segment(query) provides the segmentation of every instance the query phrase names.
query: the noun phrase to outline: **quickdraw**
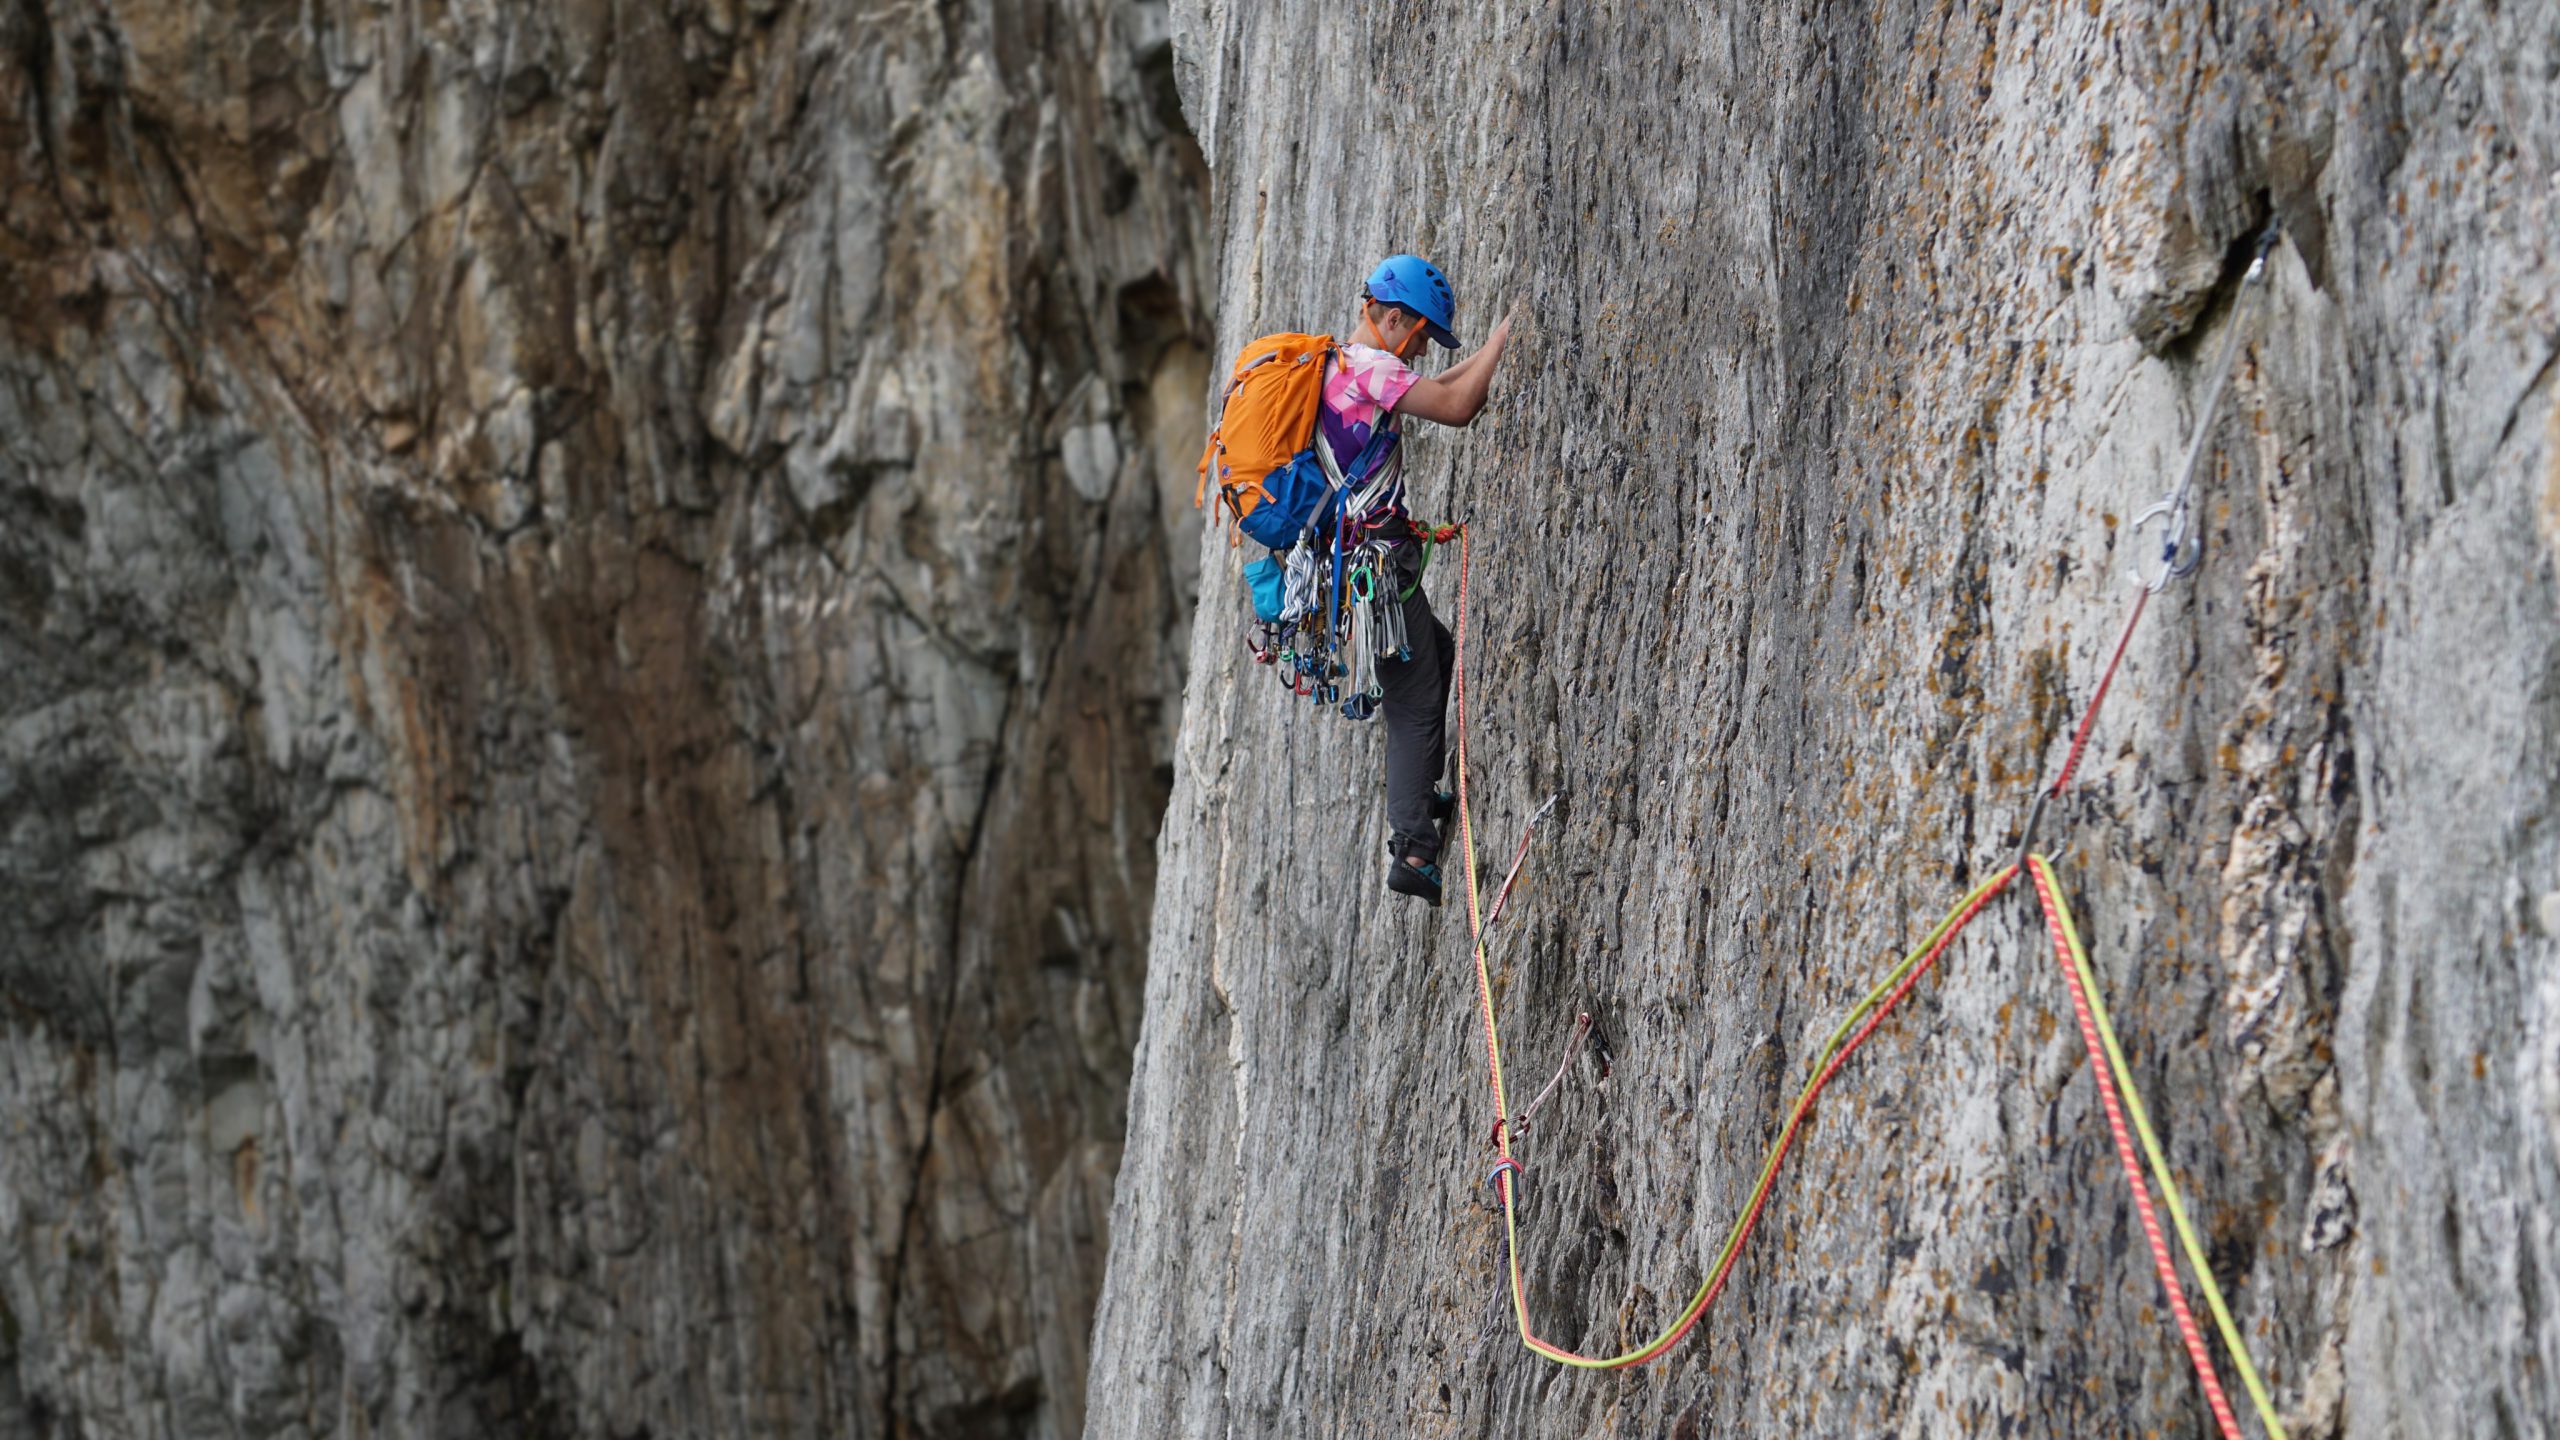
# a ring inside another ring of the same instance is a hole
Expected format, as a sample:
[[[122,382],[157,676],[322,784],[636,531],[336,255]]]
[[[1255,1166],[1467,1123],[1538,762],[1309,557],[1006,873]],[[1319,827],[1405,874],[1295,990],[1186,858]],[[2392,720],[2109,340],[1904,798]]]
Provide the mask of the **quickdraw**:
[[[2157,593],[2172,581],[2192,574],[2201,561],[2192,505],[2194,483],[2200,462],[2210,443],[2213,422],[2247,328],[2245,308],[2263,288],[2267,259],[2279,232],[2272,222],[2261,236],[2241,288],[2176,486],[2162,499],[2140,512],[2129,525],[2128,538],[2136,536],[2156,519],[2163,526],[2157,573],[2146,577],[2136,568],[2131,578],[2150,593]]]

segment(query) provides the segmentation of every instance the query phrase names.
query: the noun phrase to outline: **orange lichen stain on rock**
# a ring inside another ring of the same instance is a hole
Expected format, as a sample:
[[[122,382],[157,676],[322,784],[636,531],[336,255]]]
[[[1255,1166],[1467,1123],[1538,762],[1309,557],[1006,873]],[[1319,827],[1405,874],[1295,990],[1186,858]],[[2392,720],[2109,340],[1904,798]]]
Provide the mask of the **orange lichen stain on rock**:
[[[2548,460],[2538,508],[2538,520],[2543,540],[2556,565],[2560,565],[2560,400],[2548,405],[2546,427]]]
[[[386,555],[369,555],[357,581],[346,594],[351,614],[346,637],[355,653],[346,656],[352,703],[361,720],[397,755],[408,771],[392,796],[401,829],[411,883],[423,892],[432,893],[433,865],[448,808],[441,788],[449,767],[445,735],[422,691],[417,662],[410,650],[415,638],[407,622],[409,603]],[[374,673],[392,693],[380,696],[367,682],[367,656],[377,664]]]
[[[260,1171],[260,1156],[257,1138],[253,1135],[243,1139],[233,1153],[233,1177],[237,1199],[243,1216],[254,1223],[262,1219],[258,1198],[258,1179]]]

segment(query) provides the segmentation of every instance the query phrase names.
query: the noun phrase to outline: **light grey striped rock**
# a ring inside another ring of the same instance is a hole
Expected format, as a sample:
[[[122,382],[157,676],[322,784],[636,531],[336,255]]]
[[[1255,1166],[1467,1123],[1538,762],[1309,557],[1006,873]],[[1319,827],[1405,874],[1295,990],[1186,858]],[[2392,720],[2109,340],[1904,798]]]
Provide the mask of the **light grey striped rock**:
[[[566,3],[4,0],[0,28],[0,1116],[0,1437],[1075,1435],[1133,1032],[1197,530],[1187,505],[1206,329],[1193,256],[1205,178],[1173,99],[1161,4]]]

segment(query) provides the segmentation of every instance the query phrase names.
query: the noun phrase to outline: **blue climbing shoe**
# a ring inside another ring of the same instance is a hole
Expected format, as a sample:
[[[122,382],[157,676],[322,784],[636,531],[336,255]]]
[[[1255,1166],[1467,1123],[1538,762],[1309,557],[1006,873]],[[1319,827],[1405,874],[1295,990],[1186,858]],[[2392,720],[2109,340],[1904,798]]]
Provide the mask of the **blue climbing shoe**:
[[[1440,869],[1435,863],[1415,863],[1409,856],[1399,855],[1392,863],[1387,880],[1388,888],[1394,892],[1419,898],[1435,908],[1442,903],[1443,890]]]

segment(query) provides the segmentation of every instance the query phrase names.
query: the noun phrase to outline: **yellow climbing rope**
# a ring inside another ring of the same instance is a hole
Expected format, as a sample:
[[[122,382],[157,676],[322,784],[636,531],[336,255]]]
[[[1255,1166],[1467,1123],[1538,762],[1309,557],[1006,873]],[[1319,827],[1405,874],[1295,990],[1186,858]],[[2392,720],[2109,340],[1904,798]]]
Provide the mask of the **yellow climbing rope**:
[[[2212,1314],[2226,1353],[2239,1373],[2258,1416],[2273,1440],[2286,1440],[2286,1432],[2214,1276],[2132,1076],[2071,913],[2057,886],[2051,888],[2051,911],[2067,947],[2128,1116],[2139,1139],[2151,1173],[2161,1191],[2185,1255]]]
[[[1471,548],[1462,526],[1453,694],[1457,712],[1458,828],[1467,892],[1471,947],[1496,1118],[1492,1134],[1498,1157],[1490,1178],[1500,1194],[1515,1322],[1526,1349],[1573,1369],[1608,1370],[1643,1364],[1665,1353],[1695,1326],[1725,1288],[1745,1244],[1762,1216],[1782,1165],[1825,1086],[1937,961],[1972,918],[2023,874],[2031,875],[2058,953],[2066,958],[2072,997],[2095,1065],[2103,1054],[2104,1068],[2096,1077],[2109,1124],[2181,1337],[2223,1436],[2237,1440],[2239,1430],[2192,1318],[2125,1133],[2127,1114],[2164,1196],[2187,1260],[2207,1298],[2221,1340],[2272,1440],[2287,1437],[2207,1261],[2131,1076],[2073,920],[2043,855],[2024,855],[1977,886],[1849,1010],[1813,1058],[1810,1074],[1767,1153],[1742,1212],[1728,1232],[1711,1269],[1687,1304],[1657,1336],[1638,1347],[1610,1356],[1584,1355],[1539,1337],[1529,1319],[1517,1224],[1517,1179],[1524,1170],[1513,1153],[1474,839],[1467,747],[1466,634]]]

